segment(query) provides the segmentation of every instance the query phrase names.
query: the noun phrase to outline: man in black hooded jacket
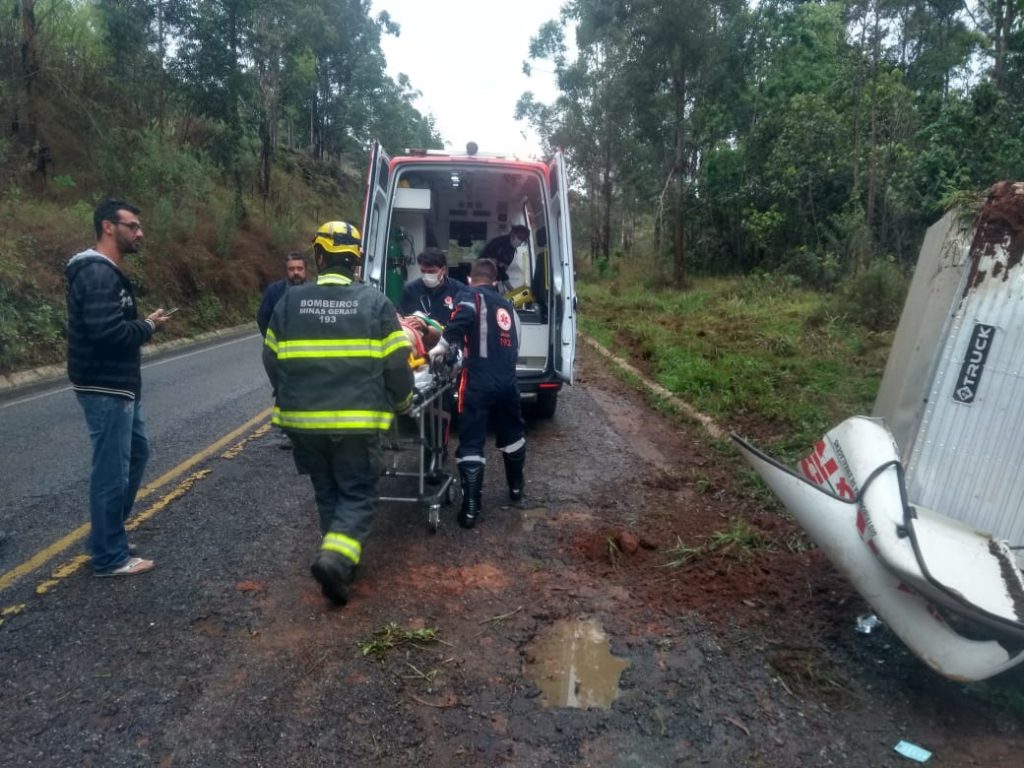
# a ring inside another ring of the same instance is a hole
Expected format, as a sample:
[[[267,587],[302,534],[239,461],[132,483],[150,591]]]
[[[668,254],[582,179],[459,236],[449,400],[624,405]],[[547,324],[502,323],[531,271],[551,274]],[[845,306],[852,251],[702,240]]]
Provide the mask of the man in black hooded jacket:
[[[149,455],[149,443],[141,408],[141,348],[170,317],[162,308],[140,320],[132,284],[125,272],[125,255],[137,252],[143,238],[138,208],[121,200],[105,199],[93,211],[97,245],[74,256],[66,266],[68,330],[67,368],[73,389],[85,415],[92,448],[89,500],[91,525],[89,541],[94,572],[101,576],[131,576],[153,569],[153,561],[135,557],[130,551],[124,524],[130,514]]]

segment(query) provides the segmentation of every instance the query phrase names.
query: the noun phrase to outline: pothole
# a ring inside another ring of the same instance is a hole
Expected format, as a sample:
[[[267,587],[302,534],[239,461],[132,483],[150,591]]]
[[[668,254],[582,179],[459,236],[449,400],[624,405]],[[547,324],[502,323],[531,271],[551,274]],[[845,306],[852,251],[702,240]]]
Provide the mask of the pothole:
[[[558,620],[531,648],[527,673],[540,690],[545,700],[549,705],[578,708],[598,707],[608,709],[619,694],[619,680],[622,672],[631,662],[612,655],[606,633],[596,619],[578,619]]]

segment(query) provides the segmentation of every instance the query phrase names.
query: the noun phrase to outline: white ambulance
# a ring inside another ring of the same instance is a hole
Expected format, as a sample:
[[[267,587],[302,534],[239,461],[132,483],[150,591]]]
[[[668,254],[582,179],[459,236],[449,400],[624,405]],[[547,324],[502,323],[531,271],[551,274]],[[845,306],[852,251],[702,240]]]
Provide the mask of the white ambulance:
[[[563,156],[559,151],[550,162],[526,161],[507,156],[483,154],[470,142],[464,155],[435,150],[407,150],[403,156],[391,157],[376,143],[371,154],[362,222],[364,256],[362,279],[384,291],[397,307],[403,284],[420,276],[415,257],[428,246],[446,250],[449,274],[466,283],[472,262],[492,238],[508,234],[513,226],[522,225],[530,230],[527,244],[520,246],[508,268],[502,291],[513,301],[520,317],[522,335],[517,368],[522,399],[538,414],[549,418],[555,414],[558,394],[564,383],[572,383],[576,336],[576,303],[567,178]]]

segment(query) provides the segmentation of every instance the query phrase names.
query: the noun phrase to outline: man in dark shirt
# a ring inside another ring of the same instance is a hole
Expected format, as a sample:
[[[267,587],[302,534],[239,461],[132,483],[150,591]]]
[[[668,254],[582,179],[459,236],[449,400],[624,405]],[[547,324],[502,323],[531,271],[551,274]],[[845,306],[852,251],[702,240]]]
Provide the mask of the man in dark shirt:
[[[303,254],[298,252],[291,252],[285,257],[286,273],[286,278],[275,282],[268,286],[263,295],[256,318],[261,334],[265,336],[274,308],[289,286],[305,284],[307,277],[306,261]]]
[[[418,255],[417,262],[421,273],[421,277],[411,281],[404,287],[398,311],[404,315],[410,315],[416,312],[423,312],[443,326],[448,324],[457,303],[459,294],[466,288],[465,284],[448,276],[446,253],[439,248],[429,247]]]
[[[498,282],[502,283],[508,280],[507,269],[514,259],[517,251],[521,245],[528,241],[531,231],[524,225],[513,225],[508,234],[495,237],[488,242],[481,253],[480,258],[486,258],[494,261],[498,269]]]

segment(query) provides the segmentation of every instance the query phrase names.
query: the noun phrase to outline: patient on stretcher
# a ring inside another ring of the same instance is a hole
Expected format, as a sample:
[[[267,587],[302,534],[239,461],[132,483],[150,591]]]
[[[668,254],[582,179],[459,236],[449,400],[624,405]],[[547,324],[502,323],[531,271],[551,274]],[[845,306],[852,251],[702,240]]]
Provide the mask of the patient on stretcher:
[[[410,367],[415,370],[427,364],[427,351],[435,345],[440,338],[443,328],[437,321],[429,317],[426,313],[419,311],[407,316],[399,315],[399,321],[409,341],[412,348],[409,359]]]

